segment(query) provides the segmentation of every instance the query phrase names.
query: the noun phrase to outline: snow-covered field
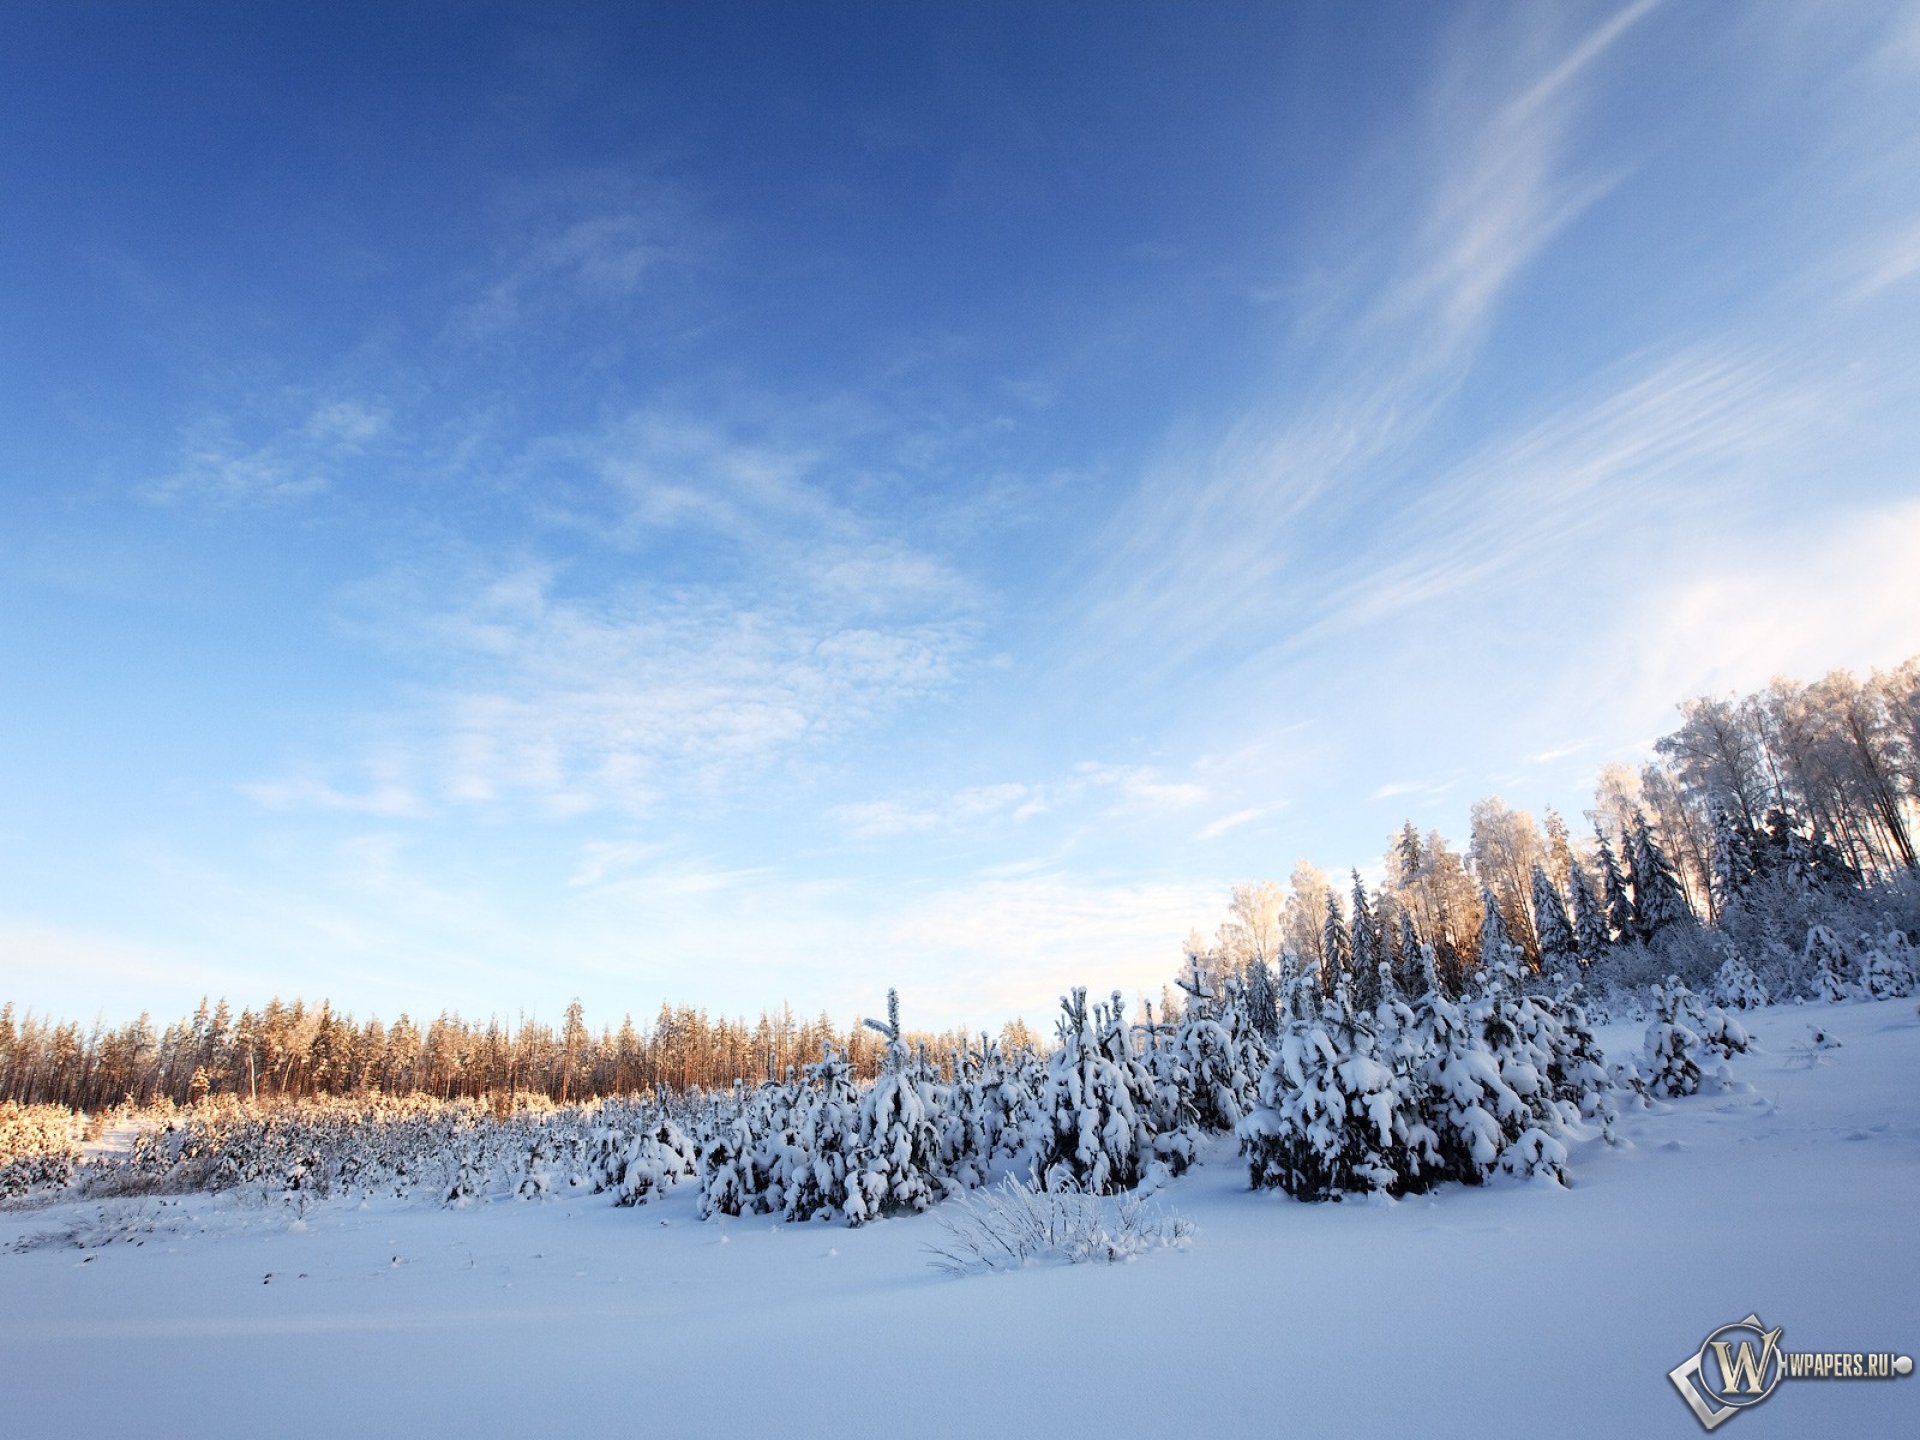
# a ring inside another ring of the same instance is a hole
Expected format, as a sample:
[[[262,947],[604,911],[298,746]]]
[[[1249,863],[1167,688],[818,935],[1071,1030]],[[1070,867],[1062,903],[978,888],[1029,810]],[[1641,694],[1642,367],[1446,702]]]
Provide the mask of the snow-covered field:
[[[1512,1182],[1391,1201],[1313,1205],[1250,1190],[1229,1142],[1155,1198],[1196,1223],[1190,1249],[1157,1251],[1129,1264],[1052,1265],[955,1279],[929,1264],[925,1246],[944,1237],[938,1213],[847,1227],[697,1219],[693,1186],[638,1209],[613,1209],[604,1195],[445,1209],[408,1202],[331,1201],[298,1212],[226,1195],[72,1204],[0,1216],[0,1415],[9,1434],[308,1435],[1245,1435],[1678,1436],[1702,1433],[1666,1377],[1716,1327],[1756,1311],[1791,1350],[1920,1350],[1920,1019],[1905,1001],[1768,1009],[1751,1019],[1759,1051],[1729,1063],[1740,1089],[1625,1113],[1620,1149],[1594,1140],[1573,1153],[1570,1186]],[[1920,1378],[1791,1383],[1717,1435],[1920,1435]],[[1627,1026],[1600,1034],[1610,1055],[1638,1047]],[[1811,1024],[1827,1026],[1839,1048],[1808,1050]]]

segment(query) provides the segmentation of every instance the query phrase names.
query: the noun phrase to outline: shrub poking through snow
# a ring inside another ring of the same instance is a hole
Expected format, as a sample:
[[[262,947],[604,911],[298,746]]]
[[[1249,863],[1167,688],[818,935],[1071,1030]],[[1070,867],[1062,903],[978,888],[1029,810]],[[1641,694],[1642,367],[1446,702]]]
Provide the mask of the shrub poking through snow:
[[[954,1275],[1047,1263],[1123,1262],[1158,1248],[1185,1248],[1193,1235],[1192,1223],[1179,1215],[1156,1213],[1136,1194],[1115,1202],[1072,1187],[1045,1190],[1009,1176],[997,1186],[961,1196],[936,1214],[945,1238],[926,1247],[934,1265]]]

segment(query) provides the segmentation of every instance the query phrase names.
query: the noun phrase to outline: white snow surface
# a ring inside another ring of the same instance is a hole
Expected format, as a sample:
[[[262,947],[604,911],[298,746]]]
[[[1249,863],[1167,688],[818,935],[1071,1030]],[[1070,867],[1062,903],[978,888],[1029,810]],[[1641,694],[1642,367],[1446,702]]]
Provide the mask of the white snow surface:
[[[64,1205],[0,1214],[0,1412],[6,1433],[188,1436],[847,1436],[1689,1436],[1703,1433],[1666,1377],[1715,1328],[1756,1311],[1791,1350],[1920,1350],[1920,1026],[1913,1001],[1775,1008],[1745,1015],[1761,1049],[1728,1063],[1737,1089],[1625,1112],[1619,1149],[1595,1140],[1572,1149],[1569,1186],[1511,1182],[1411,1198],[1312,1205],[1251,1190],[1230,1140],[1154,1198],[1196,1223],[1190,1250],[1160,1250],[1127,1264],[1054,1265],[956,1278],[933,1268],[923,1247],[941,1237],[937,1212],[862,1226],[697,1219],[693,1185],[639,1208],[615,1209],[605,1195],[445,1207],[339,1198],[305,1209],[225,1194]],[[1919,1378],[1788,1383],[1717,1436],[1920,1435]],[[1639,1026],[1601,1031],[1610,1059],[1638,1048]],[[1804,1047],[1814,1021],[1842,1042],[1814,1056]]]

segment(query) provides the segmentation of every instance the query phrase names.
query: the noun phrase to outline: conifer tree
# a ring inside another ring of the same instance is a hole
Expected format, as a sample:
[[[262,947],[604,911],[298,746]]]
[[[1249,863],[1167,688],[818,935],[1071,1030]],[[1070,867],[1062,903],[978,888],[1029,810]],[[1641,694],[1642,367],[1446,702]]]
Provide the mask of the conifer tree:
[[[1191,1120],[1210,1132],[1232,1131],[1250,1105],[1267,1047],[1257,1041],[1231,987],[1216,1012],[1219,1016],[1190,1012],[1176,1031],[1172,1044],[1182,1088],[1180,1120]],[[1182,1157],[1175,1157],[1174,1169],[1184,1168]],[[1170,1128],[1162,1121],[1156,1128]]]
[[[1048,1058],[1039,1107],[1041,1129],[1035,1140],[1033,1159],[1037,1177],[1048,1190],[1077,1189],[1105,1195],[1132,1188],[1141,1178],[1142,1154],[1152,1155],[1152,1136],[1136,1102],[1134,1079],[1107,1052],[1099,1015],[1089,1010],[1084,987],[1077,987],[1061,1001],[1062,1015],[1057,1023],[1058,1046]]]
[[[1479,963],[1481,974],[1487,974],[1491,966],[1504,973],[1510,972],[1517,982],[1521,967],[1521,952],[1514,942],[1496,899],[1489,888],[1483,886],[1481,896],[1483,915],[1478,940]]]
[[[858,1148],[844,1206],[852,1224],[902,1210],[925,1210],[943,1191],[938,1170],[938,1144],[932,1121],[927,1069],[923,1051],[917,1066],[908,1050],[900,1024],[897,991],[888,990],[888,1021],[865,1020],[866,1026],[884,1036],[887,1044],[882,1071],[862,1094]]]
[[[1644,813],[1636,813],[1630,843],[1630,861],[1633,872],[1635,929],[1644,941],[1673,925],[1692,921],[1694,917],[1677,873],[1653,834]]]
[[[1186,1008],[1191,1013],[1210,1014],[1212,1005],[1217,997],[1207,970],[1203,967],[1200,953],[1194,949],[1189,949],[1187,956],[1189,971],[1187,976],[1176,978],[1176,984],[1188,998]]]
[[[1246,993],[1246,1014],[1248,1022],[1261,1037],[1270,1042],[1277,1037],[1279,1030],[1278,1000],[1274,977],[1264,955],[1256,954],[1249,963]]]
[[[1643,1083],[1650,1093],[1663,1099],[1695,1094],[1700,1087],[1702,1073],[1697,1054],[1703,1039],[1689,1023],[1698,1004],[1676,977],[1670,977],[1666,985],[1652,986],[1652,997],[1656,1013],[1645,1034]]]
[[[1492,1171],[1506,1147],[1520,1132],[1526,1105],[1501,1076],[1499,1064],[1486,1047],[1483,1018],[1484,1000],[1455,1001],[1445,993],[1428,948],[1420,992],[1412,1007],[1422,1050],[1420,1069],[1428,1125],[1435,1135],[1436,1165],[1440,1175],[1477,1185]]]
[[[1404,889],[1412,887],[1420,878],[1425,862],[1424,852],[1420,836],[1412,821],[1406,820],[1394,846],[1399,870],[1398,884]]]
[[[1239,1130],[1254,1186],[1276,1186],[1303,1200],[1339,1199],[1343,1194],[1376,1191],[1398,1194],[1430,1184],[1439,1158],[1418,1111],[1417,1085],[1411,1066],[1383,1063],[1374,1027],[1354,1011],[1346,983],[1336,980],[1332,994],[1322,999],[1317,1014],[1288,1027],[1260,1087],[1259,1104]]]
[[[828,1041],[822,1041],[821,1059],[806,1068],[804,1084],[796,1092],[792,1125],[795,1160],[785,1197],[784,1216],[790,1220],[804,1220],[841,1211],[847,1204],[849,1175],[854,1167],[860,1120],[860,1098],[851,1062]]]
[[[1634,907],[1625,876],[1604,831],[1596,827],[1597,848],[1602,878],[1602,893],[1606,922],[1612,938],[1624,942],[1635,937]]]
[[[1531,871],[1531,893],[1535,930],[1540,949],[1540,966],[1543,973],[1551,975],[1578,968],[1578,942],[1560,894],[1540,862],[1535,862]]]
[[[1322,929],[1322,944],[1326,973],[1323,983],[1330,985],[1351,974],[1353,959],[1351,934],[1335,893],[1329,888],[1326,899],[1326,913]]]
[[[1370,1009],[1378,995],[1378,967],[1384,952],[1378,917],[1358,870],[1352,870],[1352,911],[1349,924],[1351,951],[1351,983],[1356,1006],[1363,1011]]]
[[[1396,983],[1404,993],[1417,993],[1422,979],[1422,972],[1431,957],[1423,957],[1423,948],[1419,940],[1410,914],[1402,909],[1399,920],[1398,951],[1396,969]]]
[[[1569,832],[1565,821],[1553,807],[1547,806],[1544,811],[1544,828],[1547,839],[1551,877],[1557,886],[1571,888],[1573,871],[1578,867],[1572,852]]]
[[[1816,923],[1808,929],[1803,951],[1803,967],[1810,976],[1817,995],[1832,1004],[1853,998],[1860,992],[1853,975],[1854,967],[1845,947],[1830,927]]]
[[[1750,964],[1729,946],[1727,955],[1715,973],[1709,990],[1718,1004],[1740,1009],[1755,1008],[1771,1003],[1770,993]]]
[[[1576,862],[1570,870],[1571,919],[1578,951],[1585,963],[1591,964],[1602,955],[1610,943],[1610,933],[1605,910],[1599,898],[1595,894],[1584,868]]]
[[[1742,818],[1724,807],[1716,807],[1713,813],[1712,897],[1716,913],[1722,913],[1742,899],[1754,883],[1758,871],[1754,835]]]

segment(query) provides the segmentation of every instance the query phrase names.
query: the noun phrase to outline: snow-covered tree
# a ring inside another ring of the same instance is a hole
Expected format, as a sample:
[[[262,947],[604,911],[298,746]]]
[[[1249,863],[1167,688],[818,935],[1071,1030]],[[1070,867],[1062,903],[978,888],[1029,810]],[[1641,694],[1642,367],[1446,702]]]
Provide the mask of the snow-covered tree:
[[[1578,966],[1578,943],[1560,894],[1542,865],[1536,862],[1531,871],[1531,898],[1542,973],[1551,974],[1575,971]]]
[[[784,1217],[795,1222],[842,1212],[848,1203],[850,1176],[856,1167],[862,1104],[850,1061],[827,1041],[822,1043],[821,1059],[806,1068],[805,1082],[796,1093],[791,1126],[794,1156],[784,1197]]]
[[[1653,1020],[1647,1027],[1644,1050],[1645,1066],[1642,1076],[1648,1093],[1665,1099],[1699,1091],[1701,1036],[1689,1023],[1693,997],[1676,977],[1670,977],[1666,984],[1653,986]]]
[[[1429,964],[1425,984],[1413,1005],[1421,1048],[1421,1073],[1430,1128],[1434,1131],[1439,1171],[1447,1178],[1478,1184],[1491,1174],[1509,1144],[1523,1134],[1528,1114],[1525,1103],[1502,1078],[1499,1062],[1486,1045],[1484,1000],[1455,1001],[1445,994]]]
[[[924,1056],[916,1067],[900,1027],[897,991],[888,990],[888,1020],[867,1019],[864,1024],[887,1038],[884,1066],[861,1097],[858,1138],[843,1209],[852,1224],[905,1210],[924,1210],[944,1193],[938,1166],[939,1156]]]
[[[1520,948],[1513,940],[1497,900],[1490,889],[1482,889],[1482,920],[1478,941],[1480,968],[1483,973],[1492,968],[1512,975],[1516,981],[1523,967]]]
[[[1604,831],[1596,829],[1596,848],[1602,880],[1602,898],[1607,925],[1613,938],[1625,941],[1634,937],[1635,931],[1633,900],[1624,874]]]
[[[1107,1194],[1132,1188],[1141,1178],[1142,1154],[1151,1156],[1153,1135],[1140,1114],[1132,1076],[1108,1054],[1097,1016],[1088,1008],[1084,986],[1062,999],[1062,1015],[1057,1023],[1057,1047],[1048,1058],[1038,1109],[1041,1126],[1033,1152],[1037,1180],[1048,1189],[1078,1188],[1090,1193]]]
[[[1256,954],[1249,963],[1246,990],[1246,1019],[1257,1034],[1269,1042],[1277,1038],[1280,1027],[1277,989],[1274,975],[1264,955]]]
[[[1905,935],[1896,928],[1888,927],[1877,936],[1861,936],[1861,965],[1863,985],[1868,995],[1875,999],[1899,998],[1912,994],[1920,979],[1920,959]]]
[[[1716,913],[1738,903],[1752,886],[1759,871],[1753,830],[1739,814],[1724,808],[1716,808],[1713,814],[1712,855],[1712,896]]]
[[[752,1163],[760,1140],[737,1084],[735,1101],[730,1114],[704,1144],[701,1159],[701,1212],[703,1219],[719,1215],[737,1216],[753,1209],[762,1189]]]
[[[1239,1129],[1254,1186],[1276,1186],[1303,1200],[1338,1199],[1344,1194],[1372,1191],[1399,1193],[1424,1186],[1437,1173],[1438,1153],[1419,1113],[1416,1078],[1382,1058],[1374,1028],[1353,1012],[1346,985],[1338,983],[1315,1015],[1288,1028],[1260,1088],[1260,1103]]]
[[[1750,1009],[1770,1004],[1770,993],[1750,964],[1737,953],[1730,950],[1716,971],[1710,989],[1717,1004],[1738,1009]]]
[[[1237,1013],[1220,1021],[1191,1009],[1173,1036],[1172,1052],[1177,1061],[1186,1109],[1198,1126],[1213,1132],[1233,1131],[1248,1107],[1258,1076],[1246,1074],[1241,1047],[1228,1027],[1235,1021],[1246,1023]]]
[[[1673,866],[1653,833],[1644,813],[1636,813],[1629,843],[1629,852],[1634,894],[1633,914],[1635,933],[1642,939],[1649,939],[1674,925],[1692,921],[1694,917],[1683,887]]]
[[[605,1186],[616,1193],[616,1206],[631,1206],[643,1203],[658,1193],[698,1174],[699,1159],[692,1141],[673,1120],[663,1115],[654,1115],[629,1134],[624,1127],[605,1127],[607,1162],[604,1166]]]
[[[1377,991],[1377,969],[1385,951],[1375,907],[1356,868],[1352,873],[1351,912],[1348,928],[1351,947],[1351,987],[1356,1005],[1363,1010],[1370,1008]]]
[[[1604,905],[1594,892],[1584,867],[1576,862],[1571,866],[1569,887],[1571,906],[1571,921],[1579,954],[1584,963],[1590,964],[1599,959],[1611,942],[1611,934]]]
[[[1423,956],[1423,947],[1419,939],[1411,915],[1403,909],[1399,917],[1397,952],[1394,971],[1396,986],[1403,993],[1412,990],[1417,991],[1421,981],[1423,967],[1430,957]]]
[[[1835,932],[1825,925],[1817,923],[1808,929],[1803,951],[1803,965],[1820,999],[1835,1003],[1853,998],[1860,989],[1853,975],[1854,966],[1844,946]]]
[[[1353,963],[1352,937],[1345,918],[1341,912],[1337,896],[1330,889],[1326,895],[1321,940],[1322,961],[1330,981],[1350,975]]]

